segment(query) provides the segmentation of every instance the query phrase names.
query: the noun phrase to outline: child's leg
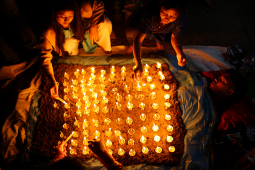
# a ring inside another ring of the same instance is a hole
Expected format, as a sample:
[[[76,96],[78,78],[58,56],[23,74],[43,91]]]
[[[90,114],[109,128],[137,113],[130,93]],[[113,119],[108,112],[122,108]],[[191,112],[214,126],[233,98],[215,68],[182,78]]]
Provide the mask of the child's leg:
[[[105,16],[105,18],[104,22],[99,24],[98,27],[98,31],[99,39],[95,42],[102,48],[103,48],[104,51],[109,52],[111,51],[111,44],[110,35],[112,31],[112,24],[108,17]]]

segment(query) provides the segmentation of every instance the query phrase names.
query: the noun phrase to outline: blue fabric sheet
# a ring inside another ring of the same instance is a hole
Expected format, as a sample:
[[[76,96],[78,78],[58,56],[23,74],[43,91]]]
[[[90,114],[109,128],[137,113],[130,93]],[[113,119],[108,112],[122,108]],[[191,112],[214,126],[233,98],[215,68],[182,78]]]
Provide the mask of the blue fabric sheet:
[[[169,169],[173,170],[178,169],[208,169],[208,164],[209,162],[207,148],[211,140],[212,131],[215,120],[215,115],[212,108],[212,104],[205,87],[202,82],[199,76],[195,74],[188,64],[184,67],[179,67],[175,56],[168,53],[160,55],[155,55],[143,57],[142,64],[146,63],[150,65],[156,62],[167,63],[169,66],[170,70],[179,82],[179,87],[178,91],[180,106],[183,113],[182,118],[186,128],[187,133],[184,140],[184,154],[178,166],[162,165],[158,166],[143,164],[128,166],[124,167],[129,170],[139,169]],[[53,62],[57,63],[74,64],[79,64],[84,66],[93,65],[118,65],[133,64],[133,56],[113,55],[108,57],[106,56],[88,57],[80,56],[76,56],[61,58],[54,58]],[[38,103],[40,96],[39,92],[35,97],[35,98],[30,111],[31,119],[27,122],[29,123],[28,130],[28,145],[26,154],[23,157],[24,162],[30,161],[29,153],[29,149],[32,144],[33,133],[35,124],[40,113]],[[105,169],[98,159],[88,161],[89,169]]]

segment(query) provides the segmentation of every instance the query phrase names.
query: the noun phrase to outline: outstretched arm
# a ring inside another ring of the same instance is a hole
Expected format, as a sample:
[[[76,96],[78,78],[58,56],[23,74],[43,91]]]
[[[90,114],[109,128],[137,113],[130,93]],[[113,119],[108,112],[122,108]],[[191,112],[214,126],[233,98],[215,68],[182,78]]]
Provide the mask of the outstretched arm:
[[[178,65],[182,67],[185,66],[186,62],[186,58],[183,52],[181,42],[181,38],[179,37],[175,37],[173,33],[171,36],[171,43],[176,53],[176,56],[178,61]]]

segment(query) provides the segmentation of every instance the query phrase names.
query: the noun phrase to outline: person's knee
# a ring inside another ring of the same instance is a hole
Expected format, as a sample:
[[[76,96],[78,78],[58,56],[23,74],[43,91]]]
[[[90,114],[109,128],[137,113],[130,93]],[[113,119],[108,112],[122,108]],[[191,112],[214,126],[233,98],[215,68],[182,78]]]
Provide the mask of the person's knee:
[[[104,32],[106,31],[111,33],[112,29],[112,24],[110,20],[109,19],[105,19],[105,21],[99,24],[99,31]]]

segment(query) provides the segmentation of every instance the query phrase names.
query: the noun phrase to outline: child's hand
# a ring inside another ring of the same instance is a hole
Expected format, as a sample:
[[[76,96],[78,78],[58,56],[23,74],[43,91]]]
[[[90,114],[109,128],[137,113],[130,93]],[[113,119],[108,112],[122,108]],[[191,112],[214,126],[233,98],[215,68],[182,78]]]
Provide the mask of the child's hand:
[[[55,147],[56,149],[66,154],[67,153],[66,148],[67,144],[64,140],[61,144]]]
[[[56,82],[52,83],[50,90],[51,97],[55,99],[58,97],[58,84],[59,83]]]
[[[93,153],[99,157],[101,157],[107,152],[105,147],[102,143],[101,141],[93,139],[95,140],[91,141],[88,141],[89,145],[88,146]]]
[[[176,55],[178,61],[178,65],[182,67],[184,67],[186,64],[186,56],[182,53],[180,53]]]
[[[132,77],[134,80],[134,81],[138,83],[142,81],[142,75],[143,71],[142,64],[141,66],[137,66],[134,70],[134,75],[132,75]]]

